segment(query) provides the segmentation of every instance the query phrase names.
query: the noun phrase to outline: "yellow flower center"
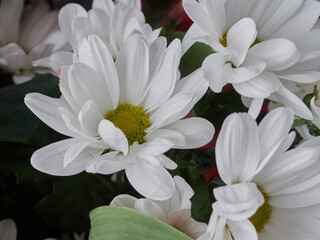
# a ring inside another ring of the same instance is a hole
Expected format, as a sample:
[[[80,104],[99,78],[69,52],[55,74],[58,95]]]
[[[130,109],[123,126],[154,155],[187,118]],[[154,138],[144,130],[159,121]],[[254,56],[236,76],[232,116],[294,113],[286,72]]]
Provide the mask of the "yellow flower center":
[[[144,142],[144,138],[147,133],[145,131],[151,124],[149,120],[149,116],[143,108],[139,106],[133,106],[129,104],[121,104],[115,109],[111,111],[106,114],[105,119],[110,121],[124,133],[128,141],[129,145],[131,145],[135,142],[142,143]]]
[[[270,206],[268,201],[269,197],[262,189],[259,185],[258,188],[262,194],[265,200],[264,204],[260,207],[254,215],[249,219],[255,227],[258,233],[262,230],[264,226],[269,220],[271,216],[272,212],[272,210]]]
[[[227,32],[224,32],[221,40],[220,38],[219,41],[224,47],[227,47]],[[257,37],[255,40],[250,47],[250,48],[252,47],[256,44],[257,44],[261,42]]]

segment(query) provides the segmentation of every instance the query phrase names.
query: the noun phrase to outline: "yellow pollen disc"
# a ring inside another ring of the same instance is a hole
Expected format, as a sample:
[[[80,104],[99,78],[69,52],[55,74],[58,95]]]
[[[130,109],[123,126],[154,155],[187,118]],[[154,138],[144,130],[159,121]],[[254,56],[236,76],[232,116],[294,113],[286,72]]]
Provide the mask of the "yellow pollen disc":
[[[219,42],[225,47],[227,47],[227,32],[223,33],[222,39],[219,39]],[[250,48],[254,46],[254,45],[259,43],[261,42],[257,37],[255,40],[250,47]]]
[[[106,114],[105,119],[110,121],[124,133],[128,141],[129,145],[131,145],[135,142],[142,143],[144,142],[144,138],[147,133],[145,131],[151,124],[149,120],[149,115],[144,111],[142,107],[137,106],[133,106],[129,104],[121,104],[115,109],[111,111]]]
[[[269,197],[262,189],[259,185],[258,188],[262,194],[265,200],[264,204],[260,207],[254,215],[249,219],[255,227],[258,233],[262,230],[264,226],[269,220],[271,216],[272,212],[272,210],[270,206],[268,201]]]

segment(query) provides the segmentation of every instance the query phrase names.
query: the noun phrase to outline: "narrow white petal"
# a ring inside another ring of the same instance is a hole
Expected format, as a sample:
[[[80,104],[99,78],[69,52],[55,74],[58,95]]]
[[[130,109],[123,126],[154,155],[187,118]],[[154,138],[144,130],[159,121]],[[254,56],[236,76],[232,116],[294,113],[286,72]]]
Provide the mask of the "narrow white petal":
[[[202,65],[204,77],[208,82],[210,86],[211,89],[215,92],[221,92],[223,85],[224,87],[227,83],[227,79],[224,79],[224,67],[227,61],[227,59],[226,55],[218,53],[217,53],[209,55],[205,60],[204,60]]]
[[[257,118],[260,112],[263,105],[264,99],[262,98],[256,98],[252,100],[249,108],[248,113],[250,115],[255,119]]]
[[[228,184],[239,182],[244,182],[250,180],[253,176],[258,166],[261,148],[258,132],[257,124],[252,117],[245,113],[238,114],[234,113],[227,117],[223,124],[216,143],[216,160],[219,173],[223,181]]]
[[[230,229],[230,231],[235,239],[239,239],[254,240],[258,240],[258,235],[256,230],[253,224],[248,220],[236,221],[229,220],[228,219],[227,224]]]
[[[180,92],[192,92],[195,97],[196,97],[196,101],[200,100],[206,92],[209,86],[206,80],[204,79],[203,72],[202,68],[199,68],[192,73],[185,77],[180,80],[177,81],[175,87],[173,94],[174,95]]]
[[[264,98],[268,97],[282,87],[282,85],[279,79],[273,74],[269,72],[265,71],[256,77],[248,81],[240,83],[234,83],[233,86],[237,92],[238,92],[242,95],[252,98]]]
[[[253,46],[249,51],[249,55],[255,58],[261,59],[261,60],[265,61],[267,65],[267,69],[271,69],[277,71],[285,69],[291,66],[298,61],[299,56],[299,52],[294,43],[286,39],[273,39],[261,42]]]
[[[234,65],[238,67],[242,64],[247,54],[249,48],[255,40],[257,35],[257,32],[255,22],[250,18],[243,18],[231,27],[227,35],[227,49],[230,50],[231,58]]]
[[[147,46],[145,42],[138,37],[134,37],[127,41],[122,47],[116,60],[116,64],[118,72],[120,88],[120,102],[124,104],[125,103],[129,103],[134,105],[138,105],[140,104],[145,93],[146,87],[148,83],[149,69],[149,51]]]
[[[95,102],[91,100],[88,100],[83,106],[81,110],[78,115],[78,119],[80,123],[81,127],[81,131],[88,136],[95,137],[99,136],[98,135],[98,127],[99,123],[104,117],[98,108]]]
[[[134,204],[138,199],[132,196],[126,194],[123,194],[116,196],[110,203],[109,205],[112,206],[125,207],[129,208],[134,209]]]
[[[110,96],[113,108],[117,107],[119,99],[119,85],[118,76],[115,65],[113,59],[108,50],[106,46],[100,38],[94,35],[88,36],[88,41],[84,40],[81,45],[79,51],[79,60],[80,62],[88,65],[96,71],[100,77],[103,82],[104,80],[106,95]]]
[[[312,120],[313,117],[312,114],[308,108],[296,95],[291,92],[286,88],[283,87],[276,91],[275,93],[280,102],[285,106],[291,108],[298,117],[304,118],[308,120]]]
[[[0,236],[0,240],[16,240],[17,234],[17,228],[15,222],[11,219],[4,219],[0,221],[0,231],[1,235]]]
[[[81,107],[89,100],[93,100],[94,102],[98,104],[97,106],[102,114],[105,114],[113,108],[112,101],[112,97],[107,94],[107,90],[105,86],[104,81],[94,69],[87,65],[82,63],[75,63],[71,66],[68,78],[71,92],[74,99]]]
[[[105,119],[99,122],[98,131],[100,136],[105,143],[113,150],[121,151],[124,155],[127,155],[128,151],[128,142],[126,137],[122,131],[114,125],[111,121]]]
[[[103,10],[110,16],[114,9],[114,4],[112,0],[94,0],[92,4],[92,8],[94,9],[95,8],[99,8]]]
[[[131,184],[139,193],[147,198],[154,200],[165,200],[171,197],[175,190],[175,185],[173,180],[170,174],[161,166],[155,166],[148,164],[143,161],[137,161],[137,163],[125,169],[127,178]]]
[[[117,161],[120,160],[117,158],[123,158],[123,155],[116,151],[112,151],[112,152],[107,153],[95,159],[86,165],[86,171],[92,173],[98,173],[107,175],[115,173],[125,169],[126,165],[121,161]]]
[[[50,127],[62,134],[70,136],[73,136],[73,133],[66,126],[59,112],[58,108],[62,106],[68,107],[67,102],[63,101],[65,100],[48,97],[39,93],[30,93],[25,96],[25,103],[32,112],[46,124]]]
[[[170,98],[174,89],[181,55],[181,47],[180,40],[174,40],[167,49],[163,58],[159,71],[155,75],[153,79],[151,79],[150,85],[150,89],[146,97],[144,106],[151,111],[152,111],[160,106]]]
[[[81,154],[71,163],[66,167],[64,167],[64,156],[66,152],[70,146],[76,143],[76,140],[72,139],[66,139],[46,146],[34,152],[31,158],[31,165],[35,168],[40,171],[51,175],[60,176],[67,176],[76,174],[81,172],[85,170],[85,165],[94,158],[86,151]]]
[[[155,218],[161,221],[166,222],[167,222],[167,213],[154,201],[147,199],[139,199],[135,202],[134,207],[134,209],[140,212]]]
[[[291,109],[285,108],[277,108],[266,115],[260,123],[258,129],[259,127],[259,135],[262,147],[261,152],[261,160],[282,140],[287,137],[292,125],[293,121],[293,113]]]
[[[183,119],[166,126],[165,129],[170,129],[176,131],[180,133],[184,136],[185,140],[185,145],[183,146],[175,145],[172,147],[176,148],[183,149],[197,148],[202,146],[208,143],[213,137],[215,131],[214,127],[210,122],[206,120],[201,118],[194,117],[192,118]]]
[[[262,194],[254,183],[240,183],[238,184],[228,185],[223,187],[215,188],[214,191],[214,195],[217,201],[212,205],[213,210],[220,216],[226,217],[231,220],[238,221],[245,220],[249,218],[254,215],[260,206],[264,203],[264,199]]]
[[[165,103],[161,106],[154,112],[152,113],[150,117],[150,121],[152,124],[147,130],[147,132],[150,132],[154,130],[170,124],[186,116],[193,106],[194,102],[192,94],[187,92],[183,92],[177,94],[172,97]]]

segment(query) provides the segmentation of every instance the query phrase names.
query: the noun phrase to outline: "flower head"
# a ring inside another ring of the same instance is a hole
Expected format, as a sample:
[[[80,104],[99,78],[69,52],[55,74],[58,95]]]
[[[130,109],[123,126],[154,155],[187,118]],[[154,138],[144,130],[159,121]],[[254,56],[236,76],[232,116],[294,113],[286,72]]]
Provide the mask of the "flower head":
[[[61,30],[68,40],[74,51],[77,51],[82,42],[83,38],[93,35],[100,37],[115,60],[122,45],[133,35],[138,34],[142,34],[149,43],[153,42],[159,35],[161,29],[152,30],[151,26],[145,22],[145,18],[143,13],[141,10],[141,4],[140,0],[135,0],[129,1],[125,0],[121,0],[113,2],[112,0],[94,0],[92,4],[92,9],[87,12],[80,4],[68,4],[61,9],[59,15],[59,25]],[[49,57],[36,61],[36,64],[51,67],[57,74],[61,65],[71,65],[73,60],[72,53],[70,52],[61,51]]]
[[[13,79],[15,83],[21,83],[31,79],[36,73],[44,73],[52,71],[45,67],[37,67],[33,66],[32,62],[39,59],[49,56],[54,52],[59,51],[67,46],[67,42],[60,31],[58,29],[58,11],[51,11],[48,5],[44,3],[41,3],[35,6],[28,4],[23,10],[24,0],[2,0],[0,6],[0,19],[1,23],[0,28],[0,66],[6,70],[14,74]]]
[[[137,191],[148,198],[160,200],[167,199],[173,194],[175,187],[172,178],[165,168],[174,169],[177,165],[163,154],[171,148],[197,148],[210,141],[214,132],[212,124],[202,118],[194,118],[182,119],[191,109],[195,103],[205,92],[208,87],[202,76],[201,71],[197,71],[183,79],[177,79],[177,73],[181,55],[180,40],[175,40],[166,48],[166,38],[161,37],[150,44],[140,35],[136,35],[123,45],[115,62],[102,40],[96,36],[91,36],[84,40],[77,53],[77,57],[71,66],[62,67],[60,73],[60,89],[63,96],[59,99],[53,99],[37,93],[28,94],[25,98],[26,105],[44,122],[57,131],[72,138],[45,147],[34,153],[31,160],[32,165],[39,170],[54,175],[72,175],[85,170],[92,173],[111,174],[125,169],[127,178]]]
[[[306,1],[300,0],[294,1],[288,0],[284,1],[280,0],[265,1],[249,0],[242,1],[236,0],[202,0],[198,2],[194,0],[183,0],[183,6],[194,23],[184,38],[183,43],[185,52],[195,41],[203,42],[212,47],[214,53],[208,56],[204,61],[202,65],[205,77],[208,81],[212,90],[219,93],[223,86],[229,83],[233,85],[236,91],[248,100],[249,112],[255,118],[259,113],[265,98],[279,102],[293,109],[295,114],[306,119],[312,119],[312,114],[304,104],[291,92],[285,86],[286,81],[300,82],[307,81],[300,76],[307,74],[309,69],[301,69],[296,64],[301,65],[305,64],[306,56],[311,54],[306,54],[306,48],[301,47],[300,40],[313,36],[313,40],[309,41],[308,51],[314,50],[313,54],[319,57],[319,53],[315,53],[317,40],[320,32],[309,32],[319,17],[320,3],[316,1]],[[309,73],[308,81],[317,81],[318,74]]]
[[[192,189],[184,179],[178,176],[174,176],[174,181],[176,186],[176,190],[170,199],[162,201],[157,201],[144,198],[137,199],[137,198],[125,194],[115,197],[110,204],[110,206],[116,206],[121,207],[130,208],[148,215],[158,219],[174,227],[183,232],[192,238],[195,239],[205,232],[206,228],[206,224],[195,221],[191,216],[191,204],[190,199],[194,193]]]
[[[216,146],[216,157],[219,173],[226,186],[214,189],[214,194],[217,201],[212,205],[213,211],[207,231],[200,239],[232,239],[236,240],[247,239],[276,239],[316,239],[319,235],[319,212],[311,210],[319,208],[319,204],[320,176],[319,160],[320,154],[318,145],[319,137],[292,150],[287,150],[293,142],[295,136],[294,132],[288,134],[293,120],[293,114],[290,109],[278,108],[267,115],[258,126],[254,120],[247,114],[232,114],[224,121]]]

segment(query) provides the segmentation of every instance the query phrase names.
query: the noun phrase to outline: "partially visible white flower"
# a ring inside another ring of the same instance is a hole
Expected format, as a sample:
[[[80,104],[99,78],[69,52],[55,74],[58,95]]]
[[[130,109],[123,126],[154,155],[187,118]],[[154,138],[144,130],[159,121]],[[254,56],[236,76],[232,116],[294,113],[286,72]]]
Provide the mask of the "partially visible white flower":
[[[216,143],[216,160],[219,173],[226,186],[213,189],[217,201],[212,205],[213,211],[206,233],[198,239],[203,240],[219,239],[250,240],[265,239],[263,240],[286,239],[298,240],[305,239],[317,239],[320,235],[320,214],[318,210],[320,206],[320,152],[319,137],[307,142],[292,150],[288,150],[296,136],[294,132],[288,133],[293,121],[293,112],[287,108],[278,108],[268,113],[258,126],[252,117],[245,113],[229,115],[224,122]]]
[[[143,13],[141,10],[141,0],[121,0],[113,2],[112,0],[94,0],[92,4],[92,9],[87,12],[80,4],[68,4],[61,9],[59,15],[59,22],[60,28],[67,38],[74,51],[77,51],[83,39],[91,35],[96,35],[102,39],[114,59],[116,58],[121,47],[128,38],[135,34],[141,34],[146,38],[149,43],[153,42],[159,35],[161,29],[157,29],[153,31],[150,25],[145,23],[145,18]],[[72,65],[72,52],[59,52],[47,58],[45,58],[35,62],[36,64],[44,66],[51,67],[57,74],[60,67],[64,65]]]
[[[203,223],[195,221],[191,216],[191,204],[190,199],[194,193],[192,189],[184,179],[179,176],[175,176],[174,181],[176,186],[176,190],[172,196],[172,197],[167,200],[163,201],[157,201],[144,198],[137,199],[137,198],[125,194],[115,197],[110,204],[110,206],[115,206],[128,208],[133,209],[140,212],[153,217],[162,221],[170,225],[183,232],[187,235],[194,239],[195,239],[205,232],[207,225]]]
[[[0,67],[14,74],[13,79],[16,84],[30,80],[35,74],[51,72],[51,70],[45,67],[36,67],[32,65],[33,61],[49,56],[53,53],[64,49],[67,45],[67,41],[58,29],[57,11],[50,11],[49,6],[45,3],[41,3],[36,6],[29,4],[23,10],[24,0],[2,0],[0,6]]]
[[[16,240],[17,234],[17,230],[15,222],[11,219],[4,219],[0,221],[0,240]]]
[[[150,44],[140,35],[136,35],[130,38],[121,49],[115,62],[101,39],[92,35],[84,40],[77,53],[78,59],[70,66],[62,67],[60,73],[60,89],[63,95],[59,100],[36,93],[26,94],[25,101],[26,105],[43,121],[57,131],[71,138],[47,146],[35,152],[31,159],[31,164],[37,169],[52,175],[66,176],[76,174],[85,170],[92,173],[111,174],[124,170],[129,181],[136,190],[147,198],[162,200],[170,198],[175,190],[173,179],[165,168],[175,169],[177,164],[163,154],[171,148],[187,149],[201,147],[213,138],[214,128],[210,122],[201,118],[191,118],[183,119],[206,91],[208,86],[200,70],[180,80],[177,73],[181,55],[181,46],[180,41],[176,39],[168,47],[165,37],[160,37]]]
[[[234,0],[200,0],[198,4],[197,0],[183,0],[183,6],[194,23],[188,31],[183,41],[184,52],[196,41],[203,42],[211,46],[214,52],[205,59],[202,66],[204,71],[204,75],[209,82],[211,89],[216,92],[220,92],[223,86],[229,83],[233,85],[236,91],[245,97],[250,98],[249,114],[256,117],[260,111],[264,99],[269,98],[272,94],[276,96],[278,101],[287,106],[292,107],[296,115],[308,119],[312,119],[312,115],[308,108],[283,85],[283,77],[288,81],[304,81],[303,79],[291,78],[283,71],[287,69],[296,71],[296,74],[305,75],[305,71],[298,68],[303,64],[307,55],[304,49],[298,45],[299,40],[306,39],[314,45],[318,43],[317,39],[309,40],[309,35],[320,37],[320,32],[309,33],[319,16],[320,5],[317,1],[289,0],[273,0],[269,1],[247,0],[242,1]],[[319,74],[309,76],[309,81],[316,81]],[[314,55],[320,56],[319,52],[313,52]]]

